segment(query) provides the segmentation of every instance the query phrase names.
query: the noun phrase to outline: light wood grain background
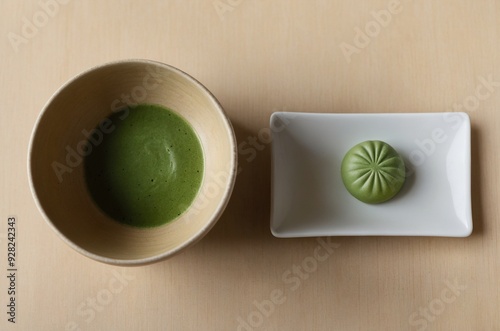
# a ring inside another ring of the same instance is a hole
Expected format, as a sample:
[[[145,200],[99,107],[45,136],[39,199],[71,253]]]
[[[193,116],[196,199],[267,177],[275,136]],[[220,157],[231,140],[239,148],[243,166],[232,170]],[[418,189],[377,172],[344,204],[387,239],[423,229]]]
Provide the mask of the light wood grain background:
[[[238,330],[359,330],[500,330],[499,152],[500,128],[500,5],[495,1],[455,1],[401,0],[396,8],[387,1],[266,1],[262,0],[92,1],[69,0],[47,9],[52,15],[43,14],[39,1],[0,1],[0,114],[1,150],[0,203],[0,330]],[[47,226],[35,206],[28,185],[26,166],[28,141],[36,117],[52,93],[68,79],[94,65],[125,58],[145,58],[161,61],[185,70],[205,84],[223,104],[233,122],[239,143],[255,139],[261,130],[267,128],[270,114],[277,110],[316,112],[442,112],[462,108],[472,116],[472,191],[474,232],[470,238],[355,237],[331,238],[338,245],[327,259],[299,279],[294,267],[310,260],[319,244],[316,239],[275,239],[269,232],[270,190],[270,144],[264,144],[252,155],[240,155],[241,171],[227,211],[206,238],[184,253],[162,263],[136,268],[117,268],[91,261],[68,248]],[[17,324],[7,323],[6,220],[10,214],[18,218]],[[488,96],[474,99],[483,78],[495,81]],[[358,43],[354,54],[346,57],[341,48]],[[280,302],[271,308],[268,301],[281,292]],[[359,30],[371,29],[369,39],[359,37]],[[35,20],[40,27],[22,29]],[[395,9],[390,18],[379,11]],[[266,314],[259,313],[256,303],[267,309]],[[375,20],[376,12],[385,27]]]

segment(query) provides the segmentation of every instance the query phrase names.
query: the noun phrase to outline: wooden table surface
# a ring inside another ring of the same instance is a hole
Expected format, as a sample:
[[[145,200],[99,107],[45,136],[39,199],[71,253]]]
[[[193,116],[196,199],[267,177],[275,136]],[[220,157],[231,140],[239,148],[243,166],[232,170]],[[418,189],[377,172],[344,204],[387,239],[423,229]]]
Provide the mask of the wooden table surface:
[[[0,330],[463,330],[500,330],[500,213],[499,209],[500,75],[500,5],[493,0],[473,1],[394,0],[390,1],[265,0],[89,1],[71,0],[5,1],[0,2],[0,60],[0,122],[2,161],[0,216]],[[83,257],[64,244],[47,225],[35,206],[28,184],[26,165],[28,142],[36,117],[53,92],[71,77],[97,64],[127,58],[149,58],[179,67],[203,82],[218,97],[233,123],[239,144],[255,145],[239,156],[241,169],[232,198],[220,221],[204,239],[187,251],[167,261],[143,267],[125,268],[108,266]],[[334,113],[428,112],[467,111],[472,124],[472,197],[474,232],[469,238],[393,237],[348,237],[289,239],[274,239],[269,230],[270,202],[270,144],[258,137],[269,125],[270,113],[280,110]],[[7,263],[7,220],[12,215],[17,221],[16,237],[15,324],[8,321],[10,280]]]

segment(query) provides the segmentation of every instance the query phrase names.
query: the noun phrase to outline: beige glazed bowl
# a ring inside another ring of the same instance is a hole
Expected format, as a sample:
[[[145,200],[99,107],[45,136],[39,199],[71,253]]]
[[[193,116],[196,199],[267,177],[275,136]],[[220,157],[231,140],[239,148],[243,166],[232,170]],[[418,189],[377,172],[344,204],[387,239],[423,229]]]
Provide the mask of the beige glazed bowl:
[[[83,255],[102,262],[117,265],[143,265],[170,257],[201,239],[214,225],[222,213],[231,195],[236,175],[237,154],[235,136],[230,122],[219,103],[211,93],[197,81],[182,71],[161,63],[145,60],[126,60],[107,64],[90,69],[69,81],[54,94],[42,111],[35,125],[29,146],[28,165],[29,182],[37,206],[52,229],[69,245]],[[204,174],[199,192],[188,210],[176,219],[162,226],[145,229],[124,225],[112,219],[100,210],[89,195],[84,176],[84,156],[91,151],[84,146],[92,143],[85,133],[90,132],[115,111],[126,106],[132,106],[137,103],[156,104],[176,111],[190,123],[200,139],[204,156]]]

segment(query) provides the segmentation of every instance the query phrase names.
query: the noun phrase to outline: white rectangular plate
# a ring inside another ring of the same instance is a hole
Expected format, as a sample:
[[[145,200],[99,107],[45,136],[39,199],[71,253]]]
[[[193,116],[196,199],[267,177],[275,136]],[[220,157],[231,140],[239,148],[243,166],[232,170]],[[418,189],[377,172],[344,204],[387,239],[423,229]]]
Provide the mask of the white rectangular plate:
[[[270,122],[273,134],[272,157],[272,196],[271,231],[275,237],[348,236],[380,235],[385,236],[434,236],[465,237],[470,235],[472,231],[470,160],[470,119],[466,113],[353,114],[321,114],[278,112],[272,114]],[[381,140],[394,147],[403,158],[407,167],[406,183],[396,197],[384,203],[373,205],[363,203],[351,196],[345,188],[341,178],[340,165],[345,154],[352,146],[367,140]]]

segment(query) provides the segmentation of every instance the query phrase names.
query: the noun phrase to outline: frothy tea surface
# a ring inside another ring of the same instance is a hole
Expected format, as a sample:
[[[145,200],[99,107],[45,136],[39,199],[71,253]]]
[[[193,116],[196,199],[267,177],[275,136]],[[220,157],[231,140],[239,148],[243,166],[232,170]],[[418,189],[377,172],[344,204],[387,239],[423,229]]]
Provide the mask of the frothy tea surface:
[[[85,159],[85,174],[88,189],[96,204],[109,216],[122,223],[138,227],[150,227],[162,225],[174,219],[183,213],[193,201],[201,185],[204,162],[201,144],[195,132],[188,122],[174,111],[155,105],[140,105],[112,115],[108,118],[112,123],[110,133],[104,134],[102,140]]]

